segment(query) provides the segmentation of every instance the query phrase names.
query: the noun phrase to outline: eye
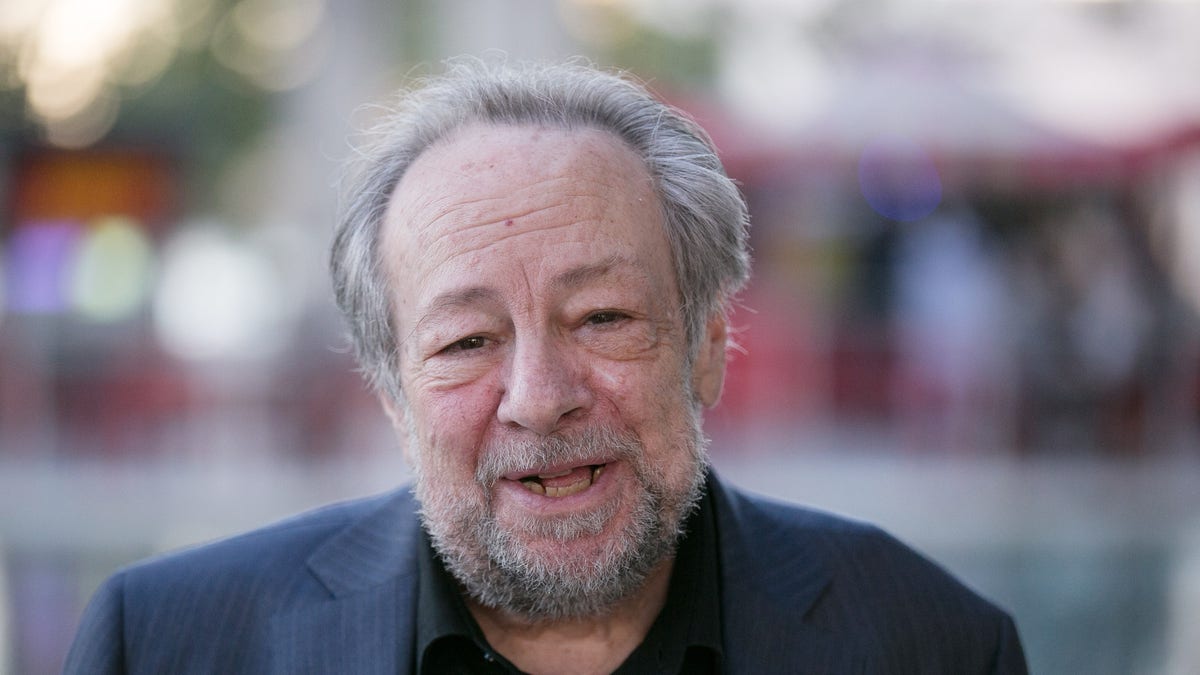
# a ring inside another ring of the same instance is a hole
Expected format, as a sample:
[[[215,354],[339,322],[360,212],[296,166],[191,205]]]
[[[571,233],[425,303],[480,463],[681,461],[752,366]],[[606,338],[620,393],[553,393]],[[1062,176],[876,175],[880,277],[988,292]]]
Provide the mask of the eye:
[[[472,336],[462,339],[450,344],[441,351],[444,353],[448,353],[470,351],[483,348],[487,343],[487,338],[480,336]]]
[[[593,325],[611,324],[629,317],[626,314],[612,310],[603,310],[591,314],[585,319],[585,323]]]

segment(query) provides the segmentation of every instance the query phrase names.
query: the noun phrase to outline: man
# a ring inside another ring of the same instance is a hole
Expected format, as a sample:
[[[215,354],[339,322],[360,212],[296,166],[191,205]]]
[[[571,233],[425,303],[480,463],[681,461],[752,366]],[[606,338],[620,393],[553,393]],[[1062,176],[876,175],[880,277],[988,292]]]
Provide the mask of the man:
[[[700,410],[718,401],[724,372],[727,304],[748,276],[744,205],[701,129],[624,79],[577,65],[511,68],[464,61],[408,96],[377,130],[352,184],[331,257],[336,293],[352,327],[358,357],[402,438],[416,478],[413,490],[331,507],[259,531],[129,568],[106,582],[90,605],[68,660],[67,672],[488,673],[1024,673],[1024,659],[1012,620],[931,564],[875,528],[744,495],[723,485],[707,466]]]

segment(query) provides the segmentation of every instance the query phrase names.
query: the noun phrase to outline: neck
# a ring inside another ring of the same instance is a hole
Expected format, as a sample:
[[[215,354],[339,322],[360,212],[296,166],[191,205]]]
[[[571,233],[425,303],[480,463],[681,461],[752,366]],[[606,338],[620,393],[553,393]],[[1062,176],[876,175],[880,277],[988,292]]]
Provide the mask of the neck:
[[[653,569],[643,587],[602,615],[555,621],[532,621],[497,608],[485,607],[468,598],[467,605],[491,646],[524,672],[533,674],[569,672],[578,673],[612,673],[643,640],[665,604],[673,560],[668,558]]]

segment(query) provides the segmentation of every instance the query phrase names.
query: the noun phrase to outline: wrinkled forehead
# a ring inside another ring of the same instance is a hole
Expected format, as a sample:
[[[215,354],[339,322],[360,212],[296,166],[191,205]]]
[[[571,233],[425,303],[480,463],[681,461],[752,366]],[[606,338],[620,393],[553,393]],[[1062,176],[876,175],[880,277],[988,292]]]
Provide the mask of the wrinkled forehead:
[[[661,207],[649,173],[640,157],[625,143],[611,132],[590,128],[569,129],[545,127],[474,124],[463,128],[425,150],[411,165],[393,191],[384,223],[384,255],[390,259],[435,256],[445,248],[478,245],[522,231],[520,227],[531,220],[553,220],[561,213],[564,226],[571,224],[572,212],[612,221],[604,224],[617,231],[631,219],[662,232]],[[491,226],[517,224],[511,231]],[[646,213],[654,214],[653,223],[646,223]]]
[[[419,211],[432,207],[434,216],[439,215],[439,208],[452,201],[466,202],[511,194],[515,191],[532,186],[547,189],[570,187],[573,182],[606,175],[610,179],[623,178],[630,184],[626,187],[637,192],[629,197],[654,196],[651,176],[639,156],[622,140],[611,132],[589,127],[571,129],[520,125],[502,125],[477,123],[460,128],[428,148],[416,158],[394,189],[389,206],[394,221],[417,227],[426,224],[416,217]]]

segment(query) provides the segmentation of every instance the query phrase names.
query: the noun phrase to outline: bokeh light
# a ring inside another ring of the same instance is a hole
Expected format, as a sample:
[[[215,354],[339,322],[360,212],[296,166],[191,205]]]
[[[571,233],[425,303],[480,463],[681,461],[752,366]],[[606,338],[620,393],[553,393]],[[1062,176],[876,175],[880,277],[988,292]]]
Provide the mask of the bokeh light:
[[[130,219],[113,217],[99,221],[89,229],[81,244],[71,278],[70,295],[73,307],[81,315],[94,321],[109,322],[129,318],[140,309],[150,289],[153,252],[149,241],[142,228]]]
[[[159,76],[173,57],[175,37],[171,0],[46,0],[42,2],[7,3],[11,7],[0,16],[0,37],[17,58],[16,76],[23,85],[30,115],[44,126],[49,141],[67,147],[87,146],[102,137],[115,123],[119,102],[114,88],[123,81],[143,84]]]
[[[182,229],[167,245],[163,257],[161,277],[154,303],[155,324],[160,341],[168,351],[185,359],[200,360],[221,358],[234,360],[267,356],[277,351],[286,337],[281,329],[281,289],[276,274],[263,256],[236,241],[218,224],[201,224]]]
[[[942,200],[942,185],[937,168],[931,156],[915,141],[902,137],[880,137],[869,142],[860,154],[858,173],[860,189],[868,204],[880,215],[897,221],[912,221],[921,219],[933,212]]]
[[[211,0],[18,0],[0,5],[0,88],[23,90],[26,117],[41,128],[45,140],[58,147],[81,148],[100,142],[115,126],[127,101],[156,84],[178,60],[180,53],[208,52],[201,57],[230,70],[256,89],[273,92],[295,88],[311,81],[323,66],[329,45],[321,26],[325,15],[325,0],[243,0],[221,4]]]
[[[237,73],[256,86],[269,91],[281,91],[297,87],[309,81],[319,70],[325,56],[320,28],[325,9],[324,0],[243,0],[221,20],[213,34],[212,51],[219,63]]]
[[[68,221],[30,223],[19,227],[12,235],[7,252],[8,306],[13,313],[28,314],[54,314],[63,311],[67,304],[67,280],[82,232],[79,224]]]

